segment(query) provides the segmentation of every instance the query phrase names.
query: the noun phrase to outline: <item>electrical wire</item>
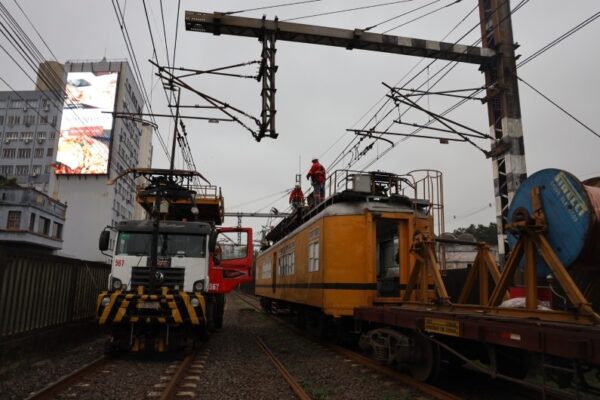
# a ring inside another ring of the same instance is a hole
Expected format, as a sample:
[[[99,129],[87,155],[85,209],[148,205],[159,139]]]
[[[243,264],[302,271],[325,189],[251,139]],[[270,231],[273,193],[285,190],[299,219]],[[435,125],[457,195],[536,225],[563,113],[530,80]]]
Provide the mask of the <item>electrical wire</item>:
[[[267,9],[278,8],[288,6],[300,5],[301,4],[317,2],[318,2],[323,0],[306,0],[304,1],[299,1],[290,3],[286,3],[277,5],[260,7],[249,9],[234,11],[232,11],[224,13],[226,15],[230,15],[247,12]]]
[[[433,14],[457,4],[461,2],[463,0],[455,0],[455,1],[449,4],[440,7],[436,9],[422,15],[406,22],[402,24],[396,26],[383,32],[383,34],[386,34],[394,30],[398,29],[407,25],[413,22],[417,21],[426,17]]]
[[[525,65],[536,58],[556,45],[569,37],[589,24],[595,20],[600,17],[600,10],[594,14],[571,29],[558,37],[535,52],[517,64],[517,67],[521,67]]]
[[[152,104],[149,97],[141,72],[134,48],[133,47],[124,17],[118,4],[115,0],[111,0],[113,7],[126,47],[130,59],[132,63],[132,69],[137,86],[141,89],[141,93],[150,114],[153,114]],[[169,152],[162,136],[158,128],[155,130],[161,147],[167,158],[170,158]],[[158,125],[155,118],[151,116],[151,120],[157,127]]]
[[[540,91],[534,87],[529,83],[519,76],[516,76],[518,80],[523,83],[535,92],[553,105],[580,125],[593,134],[600,139],[600,134],[591,128],[561,106]]]
[[[442,0],[435,0],[431,2],[408,11],[387,19],[374,25],[368,27],[363,30],[368,31],[373,29],[388,22],[390,22],[397,19],[422,9],[439,2]]]
[[[385,6],[415,1],[417,0],[400,0],[396,1],[371,5],[351,8],[326,12],[315,14],[308,15],[282,20],[283,22],[287,22],[296,20],[316,17],[336,14],[354,11],[367,9]],[[440,1],[442,0],[435,0]]]

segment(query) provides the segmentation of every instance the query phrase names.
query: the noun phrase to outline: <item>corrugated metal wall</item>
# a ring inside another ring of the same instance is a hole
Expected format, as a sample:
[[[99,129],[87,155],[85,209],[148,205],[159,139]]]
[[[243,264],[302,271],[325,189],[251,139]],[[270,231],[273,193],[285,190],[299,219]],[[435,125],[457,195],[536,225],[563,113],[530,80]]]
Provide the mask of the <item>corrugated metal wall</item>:
[[[96,296],[102,290],[106,289],[110,265],[67,258],[27,249],[18,249],[0,246],[0,339],[68,322],[94,317]]]

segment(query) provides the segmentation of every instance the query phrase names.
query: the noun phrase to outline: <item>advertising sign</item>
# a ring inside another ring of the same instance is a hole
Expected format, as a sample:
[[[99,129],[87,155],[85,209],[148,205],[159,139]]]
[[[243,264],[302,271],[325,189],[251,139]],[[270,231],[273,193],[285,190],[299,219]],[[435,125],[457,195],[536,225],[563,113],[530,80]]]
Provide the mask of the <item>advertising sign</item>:
[[[56,163],[54,167],[56,174],[108,174],[109,153],[113,121],[112,115],[103,112],[113,112],[114,108],[118,77],[118,72],[69,72],[67,78],[66,92],[67,98],[63,107]]]

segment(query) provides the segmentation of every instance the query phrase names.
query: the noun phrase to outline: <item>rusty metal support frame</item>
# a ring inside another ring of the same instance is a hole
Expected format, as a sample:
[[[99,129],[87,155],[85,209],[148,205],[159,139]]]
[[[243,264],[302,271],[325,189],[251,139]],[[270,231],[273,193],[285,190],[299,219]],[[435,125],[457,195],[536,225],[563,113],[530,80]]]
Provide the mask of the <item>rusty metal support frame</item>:
[[[478,278],[479,286],[479,304],[484,305],[488,303],[489,299],[489,284],[488,277],[491,276],[495,284],[497,285],[500,278],[500,273],[497,265],[493,257],[490,252],[490,247],[485,243],[477,243],[478,251],[474,262],[468,274],[463,288],[457,302],[462,305],[466,303],[471,292],[476,279]],[[508,299],[508,293],[505,291],[504,299]]]
[[[266,136],[275,139],[278,137],[275,126],[275,117],[276,113],[275,100],[276,89],[275,82],[275,76],[278,68],[275,61],[276,49],[275,42],[276,44],[277,27],[273,32],[263,28],[262,34],[259,38],[262,43],[261,63],[258,78],[262,83],[261,97],[262,101],[261,122],[257,142]],[[273,21],[276,28],[278,23],[277,18]],[[263,18],[263,25],[266,21],[265,16]]]
[[[410,301],[414,293],[417,301],[425,302],[429,302],[429,280],[432,278],[438,301],[444,304],[451,304],[450,299],[440,273],[440,267],[437,261],[435,247],[435,242],[417,235],[417,239],[413,244],[410,251],[415,258],[415,262],[411,271],[407,285],[402,298],[403,301]],[[417,291],[417,281],[419,286]]]
[[[522,258],[524,257],[524,270],[526,297],[526,310],[537,311],[538,305],[537,294],[536,253],[544,260],[576,310],[578,314],[587,316],[596,324],[600,323],[600,317],[593,309],[591,305],[577,286],[545,236],[546,226],[546,219],[544,214],[540,188],[536,187],[531,192],[531,200],[533,215],[529,215],[525,210],[516,211],[509,228],[519,233],[518,240],[508,259],[502,274],[488,302],[488,306],[497,306],[501,303],[502,298],[514,276]]]

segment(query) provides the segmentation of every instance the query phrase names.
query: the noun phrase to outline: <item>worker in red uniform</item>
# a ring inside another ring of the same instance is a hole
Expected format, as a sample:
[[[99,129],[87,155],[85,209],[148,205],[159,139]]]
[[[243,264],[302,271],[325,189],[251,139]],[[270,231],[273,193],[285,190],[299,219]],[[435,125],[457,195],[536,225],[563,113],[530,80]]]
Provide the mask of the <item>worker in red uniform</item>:
[[[307,179],[311,179],[312,184],[313,188],[314,198],[315,204],[318,204],[324,200],[325,196],[325,189],[324,189],[326,177],[326,173],[325,169],[319,162],[317,158],[313,158],[311,168],[307,174]]]
[[[304,204],[304,195],[300,185],[296,184],[294,188],[291,192],[289,198],[289,202],[292,206],[294,209],[298,209],[302,207]]]

